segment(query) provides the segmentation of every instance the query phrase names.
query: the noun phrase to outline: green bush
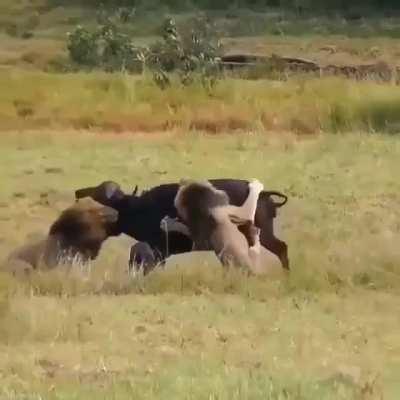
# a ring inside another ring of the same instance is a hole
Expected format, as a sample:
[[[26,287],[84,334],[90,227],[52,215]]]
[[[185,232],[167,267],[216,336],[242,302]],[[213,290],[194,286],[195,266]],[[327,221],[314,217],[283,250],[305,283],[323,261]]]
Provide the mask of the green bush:
[[[183,85],[192,83],[198,76],[206,87],[211,87],[219,76],[217,64],[217,59],[221,49],[219,40],[210,22],[205,18],[196,18],[191,21],[188,29],[178,32],[174,19],[167,19],[162,26],[162,39],[148,48],[135,46],[134,42],[130,35],[122,31],[112,18],[106,18],[92,32],[81,26],[77,26],[75,30],[68,35],[67,47],[71,61],[81,67],[97,68],[109,71],[124,71],[133,72],[146,67],[152,72],[155,81],[160,88],[164,88],[170,85],[172,81],[172,76],[177,76]]]
[[[71,60],[76,63],[81,65],[90,66],[95,66],[98,61],[98,53],[97,34],[89,32],[88,30],[79,25],[78,25],[74,31],[68,35],[68,40],[67,47]]]
[[[77,26],[75,30],[68,35],[68,40],[67,47],[71,61],[81,66],[103,69],[107,71],[134,71],[137,67],[138,63],[140,59],[141,49],[134,46],[133,42],[129,36],[121,32],[113,22],[109,20],[104,24],[98,26],[93,33],[81,26]]]
[[[209,21],[205,18],[200,17],[193,19],[188,30],[179,32],[173,19],[167,19],[164,23],[162,30],[162,40],[151,47],[149,51],[148,64],[154,75],[157,84],[162,88],[171,84],[171,73],[176,73],[181,83],[186,85],[192,83],[196,76],[200,78],[204,86],[209,87],[213,85],[219,76],[217,64],[218,56],[221,50],[221,46],[216,34]]]

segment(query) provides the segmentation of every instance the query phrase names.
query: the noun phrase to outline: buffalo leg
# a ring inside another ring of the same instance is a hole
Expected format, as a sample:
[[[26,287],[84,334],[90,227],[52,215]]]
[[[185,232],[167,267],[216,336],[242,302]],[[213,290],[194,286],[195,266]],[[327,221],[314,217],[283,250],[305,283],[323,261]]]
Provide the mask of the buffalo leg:
[[[260,235],[260,244],[273,253],[279,258],[284,269],[289,270],[288,246],[285,242],[280,240],[274,236],[272,232],[269,232],[262,227]]]

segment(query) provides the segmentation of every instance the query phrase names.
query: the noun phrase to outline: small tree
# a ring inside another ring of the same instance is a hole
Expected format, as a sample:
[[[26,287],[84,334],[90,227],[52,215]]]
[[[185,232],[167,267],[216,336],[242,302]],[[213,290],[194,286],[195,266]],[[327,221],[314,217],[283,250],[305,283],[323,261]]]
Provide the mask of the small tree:
[[[76,63],[81,65],[94,67],[98,62],[98,54],[97,33],[91,33],[86,29],[79,25],[78,25],[73,32],[68,34],[68,40],[67,47],[71,60]]]
[[[208,87],[214,84],[219,75],[217,62],[221,49],[221,45],[207,18],[197,18],[192,21],[191,27],[188,31],[180,33],[177,28],[174,19],[168,18],[164,23],[162,29],[162,41],[158,42],[150,48],[149,55],[149,64],[154,73],[155,81],[162,87],[168,86],[171,82],[169,75],[174,72],[179,76],[181,83],[185,85],[191,83],[196,77],[200,77],[203,84]]]
[[[217,61],[222,48],[215,30],[208,19],[201,17],[193,19],[188,29],[181,32],[177,29],[175,21],[168,17],[164,22],[161,29],[161,40],[147,48],[135,46],[133,39],[121,30],[120,25],[115,22],[113,18],[104,18],[93,33],[80,26],[68,35],[68,42],[67,46],[71,60],[78,65],[101,68],[108,71],[135,71],[138,65],[148,66],[153,75],[154,80],[159,87],[163,89],[171,84],[171,78],[173,74],[179,77],[181,84],[188,85],[198,77],[206,88],[210,88],[220,76]]]
[[[123,70],[134,71],[141,62],[139,59],[142,52],[141,48],[136,47],[130,37],[119,30],[113,20],[107,19],[104,24],[99,25],[94,32],[90,32],[86,29],[79,26],[71,33],[68,36],[68,42],[67,46],[71,60],[76,64],[94,68],[95,67],[110,71],[121,71]]]

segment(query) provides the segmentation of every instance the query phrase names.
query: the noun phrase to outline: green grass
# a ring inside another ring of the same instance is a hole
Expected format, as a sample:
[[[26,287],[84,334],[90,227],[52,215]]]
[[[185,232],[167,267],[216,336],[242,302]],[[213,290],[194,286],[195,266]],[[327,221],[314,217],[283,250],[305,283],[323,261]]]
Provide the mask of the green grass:
[[[0,117],[2,122],[0,130],[44,128],[71,129],[96,129],[108,132],[164,132],[173,129],[186,132],[192,130],[214,133],[242,131],[293,132],[301,134],[312,134],[327,131],[345,131],[360,130],[399,133],[400,119],[400,93],[397,87],[369,82],[354,82],[342,79],[293,79],[287,82],[263,80],[245,81],[238,79],[224,79],[210,92],[195,84],[187,88],[176,85],[165,91],[159,90],[150,78],[133,77],[128,75],[95,73],[85,74],[51,74],[5,69],[0,71]]]
[[[397,137],[362,134],[320,136],[303,141],[291,135],[222,135],[213,137],[197,135],[128,136],[100,136],[73,132],[58,133],[2,133],[0,151],[0,253],[5,255],[31,232],[45,231],[57,213],[73,201],[73,190],[111,178],[120,182],[126,191],[138,184],[141,189],[186,177],[200,178],[225,177],[259,178],[267,188],[281,190],[290,196],[290,202],[280,210],[276,223],[278,235],[289,243],[292,273],[286,278],[275,267],[268,276],[247,277],[239,272],[223,273],[213,257],[185,256],[172,259],[168,268],[134,282],[125,276],[128,240],[109,240],[90,272],[54,273],[34,276],[30,282],[14,281],[5,275],[0,278],[0,343],[1,399],[88,399],[264,399],[397,399],[400,394],[400,360],[398,307],[400,292],[399,257],[399,212],[400,186],[396,173],[400,143]]]

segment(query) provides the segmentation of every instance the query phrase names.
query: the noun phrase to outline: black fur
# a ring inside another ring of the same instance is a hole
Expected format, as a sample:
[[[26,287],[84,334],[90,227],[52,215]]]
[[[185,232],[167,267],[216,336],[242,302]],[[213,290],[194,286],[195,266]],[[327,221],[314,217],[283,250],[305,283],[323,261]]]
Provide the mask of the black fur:
[[[130,272],[134,268],[142,268],[145,275],[156,265],[159,260],[156,253],[154,252],[148,243],[144,242],[138,242],[132,246],[130,252],[129,267]]]

